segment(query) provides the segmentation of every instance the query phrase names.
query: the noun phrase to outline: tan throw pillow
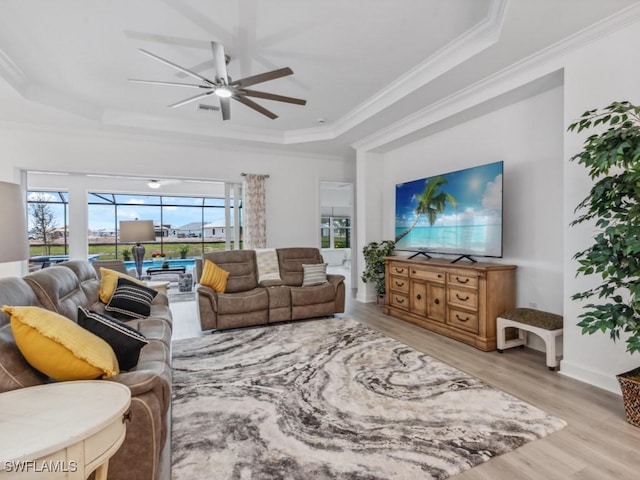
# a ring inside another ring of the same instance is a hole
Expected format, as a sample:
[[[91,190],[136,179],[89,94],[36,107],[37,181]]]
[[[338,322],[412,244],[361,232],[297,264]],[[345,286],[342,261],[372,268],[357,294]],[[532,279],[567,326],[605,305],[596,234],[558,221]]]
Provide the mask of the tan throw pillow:
[[[282,285],[280,274],[279,265],[276,249],[268,249],[256,249],[256,260],[258,275],[258,282],[263,284],[268,282],[268,285]]]
[[[117,286],[118,278],[122,277],[127,279],[140,285],[145,285],[145,283],[133,277],[117,271],[100,267],[100,275],[101,277],[99,291],[99,298],[102,303],[108,303],[112,296]]]
[[[327,275],[326,273],[327,263],[320,264],[302,264],[303,272],[303,287],[308,286],[312,286],[327,283]]]
[[[211,288],[218,293],[223,293],[225,290],[229,273],[216,265],[216,264],[205,258],[203,272],[200,280],[200,284]]]

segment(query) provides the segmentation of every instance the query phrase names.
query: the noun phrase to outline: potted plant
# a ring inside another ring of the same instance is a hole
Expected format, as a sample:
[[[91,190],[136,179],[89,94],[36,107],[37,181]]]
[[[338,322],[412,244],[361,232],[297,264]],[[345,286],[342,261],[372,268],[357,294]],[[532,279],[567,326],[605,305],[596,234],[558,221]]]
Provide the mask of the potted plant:
[[[189,246],[188,244],[184,244],[179,247],[180,258],[185,260],[189,251]]]
[[[589,194],[576,208],[577,218],[570,224],[593,223],[598,230],[590,247],[573,255],[579,265],[576,274],[585,275],[598,275],[601,279],[599,285],[571,297],[575,300],[598,299],[584,305],[584,311],[579,316],[583,334],[592,334],[598,331],[607,332],[613,341],[619,340],[622,332],[626,337],[627,351],[632,354],[640,349],[640,107],[626,102],[615,102],[600,110],[596,109],[585,112],[579,120],[569,126],[568,130],[580,132],[593,127],[607,127],[600,133],[592,134],[585,140],[582,151],[570,158],[587,168],[594,183]],[[640,367],[631,371],[617,375],[621,387],[628,422],[640,427]]]
[[[384,258],[392,254],[395,247],[395,242],[390,240],[386,240],[379,243],[375,242],[371,242],[363,248],[363,253],[365,261],[365,268],[362,274],[361,278],[363,282],[374,284],[379,302],[384,297],[385,291],[385,263]]]

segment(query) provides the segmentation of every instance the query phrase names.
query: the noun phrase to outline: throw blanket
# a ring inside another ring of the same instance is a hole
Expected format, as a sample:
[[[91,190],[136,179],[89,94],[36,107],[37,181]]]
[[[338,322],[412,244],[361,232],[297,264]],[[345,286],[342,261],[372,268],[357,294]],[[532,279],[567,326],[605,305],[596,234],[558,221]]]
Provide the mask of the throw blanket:
[[[279,265],[276,250],[272,248],[267,249],[255,249],[256,253],[258,274],[258,282],[271,281],[281,281],[279,269]]]

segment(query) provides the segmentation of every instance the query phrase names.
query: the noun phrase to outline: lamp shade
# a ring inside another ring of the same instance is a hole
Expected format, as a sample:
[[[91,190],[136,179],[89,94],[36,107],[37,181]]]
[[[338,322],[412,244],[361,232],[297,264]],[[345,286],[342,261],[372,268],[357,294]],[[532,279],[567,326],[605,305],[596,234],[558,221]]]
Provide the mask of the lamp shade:
[[[136,220],[132,221],[119,221],[120,231],[119,237],[121,242],[137,242],[156,241],[155,232],[153,222],[152,220]]]
[[[20,186],[16,184],[4,182],[0,182],[0,220],[3,230],[3,235],[2,248],[0,248],[0,262],[8,262],[25,260],[29,258],[29,246],[27,234],[27,229],[25,205],[26,202]]]

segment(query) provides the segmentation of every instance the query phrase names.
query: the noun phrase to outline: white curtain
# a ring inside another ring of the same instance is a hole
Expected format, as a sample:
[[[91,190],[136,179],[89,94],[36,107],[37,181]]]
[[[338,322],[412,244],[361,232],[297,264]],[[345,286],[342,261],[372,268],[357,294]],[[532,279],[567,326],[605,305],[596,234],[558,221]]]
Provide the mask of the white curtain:
[[[243,213],[244,211],[243,234],[243,248],[247,249],[266,248],[266,219],[265,190],[265,181],[270,175],[250,174],[246,174],[245,176]]]

